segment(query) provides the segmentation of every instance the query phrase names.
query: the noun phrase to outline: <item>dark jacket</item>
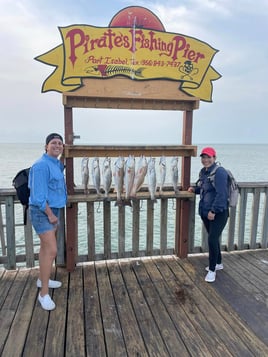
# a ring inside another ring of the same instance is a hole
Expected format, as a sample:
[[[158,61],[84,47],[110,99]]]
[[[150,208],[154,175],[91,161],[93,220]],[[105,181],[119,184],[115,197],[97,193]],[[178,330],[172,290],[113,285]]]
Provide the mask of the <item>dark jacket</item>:
[[[216,163],[207,169],[205,168],[201,168],[200,175],[198,184],[195,188],[195,193],[200,194],[199,211],[199,215],[202,217],[207,217],[209,211],[212,211],[217,214],[217,213],[222,212],[228,208],[228,175],[226,171],[222,166],[218,168],[215,174],[214,182],[215,188],[213,185],[209,177],[208,177],[215,167]]]

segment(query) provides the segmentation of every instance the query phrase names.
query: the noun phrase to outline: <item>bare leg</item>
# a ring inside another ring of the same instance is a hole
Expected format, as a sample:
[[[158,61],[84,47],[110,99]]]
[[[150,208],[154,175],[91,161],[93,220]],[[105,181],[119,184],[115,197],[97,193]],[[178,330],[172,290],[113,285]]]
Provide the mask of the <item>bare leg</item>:
[[[40,291],[40,295],[43,296],[47,294],[48,294],[48,283],[50,278],[53,262],[55,258],[57,253],[56,232],[57,231],[52,230],[39,235],[40,239],[39,263],[40,267],[40,279],[42,282],[42,287]]]

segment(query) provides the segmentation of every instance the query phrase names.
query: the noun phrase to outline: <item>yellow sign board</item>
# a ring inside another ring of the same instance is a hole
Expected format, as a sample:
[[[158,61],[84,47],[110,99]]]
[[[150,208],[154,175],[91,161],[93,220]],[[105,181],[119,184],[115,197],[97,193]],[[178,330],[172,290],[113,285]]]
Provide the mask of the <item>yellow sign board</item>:
[[[194,38],[180,34],[165,32],[161,26],[161,31],[149,28],[137,27],[134,22],[131,27],[98,27],[86,25],[73,25],[59,28],[62,39],[62,44],[46,53],[35,58],[37,60],[57,68],[43,83],[42,92],[53,91],[63,92],[74,91],[83,85],[83,78],[96,78],[105,79],[120,75],[139,81],[158,79],[177,81],[179,90],[208,102],[212,102],[212,81],[219,79],[221,75],[210,66],[214,56],[218,51],[206,43]]]

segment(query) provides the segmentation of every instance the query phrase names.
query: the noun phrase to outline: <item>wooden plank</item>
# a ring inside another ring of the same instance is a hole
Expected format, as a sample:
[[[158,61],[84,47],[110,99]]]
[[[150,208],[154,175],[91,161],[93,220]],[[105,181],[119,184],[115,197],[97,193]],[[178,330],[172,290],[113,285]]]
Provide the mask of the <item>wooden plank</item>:
[[[239,254],[233,253],[224,256],[225,264],[225,271],[232,276],[234,280],[246,290],[254,297],[259,301],[266,303],[266,298],[268,295],[268,278],[266,273],[255,267],[244,258],[243,259],[243,254]],[[230,270],[229,264],[233,268]]]
[[[95,194],[90,194],[86,195],[81,193],[82,192],[77,192],[76,194],[68,196],[68,202],[70,203],[89,202],[97,202],[104,201],[106,197],[102,196],[99,196]],[[185,198],[188,199],[192,199],[194,194],[190,192],[186,191],[180,191],[176,194],[172,191],[167,191],[162,193],[156,192],[155,194],[155,198],[157,199],[168,198],[176,198],[181,199]],[[141,192],[138,192],[137,195],[136,199],[139,200],[150,200],[150,195],[149,191],[145,191]],[[115,201],[117,200],[116,193],[110,193],[109,196],[110,201]],[[123,193],[122,198],[124,198],[124,194]]]
[[[256,250],[249,250],[247,253],[255,258],[255,260],[254,264],[259,267],[264,272],[268,274],[268,250],[266,249],[258,249]]]
[[[72,309],[71,303],[72,305],[73,298],[72,294],[68,294],[68,285],[69,275],[65,269],[57,267],[55,276],[52,278],[62,282],[62,286],[57,289],[50,290],[51,296],[56,305],[56,309],[50,313],[50,316],[47,328],[47,332],[45,344],[45,349],[44,356],[61,356],[65,355],[65,344],[69,342],[65,338],[65,332],[68,320],[68,328],[70,323],[74,325],[70,327],[76,331],[72,336],[73,341],[72,342],[73,346],[77,344],[76,335],[78,332],[80,326],[75,325],[80,323],[79,319],[80,305],[73,308],[78,317],[74,322],[72,319],[72,315],[67,309],[67,305],[71,306],[70,312]],[[81,287],[80,281],[78,279],[78,286],[79,292],[81,291],[80,287]],[[74,287],[70,286],[70,290]],[[70,314],[70,321],[69,319]]]
[[[151,200],[147,200],[147,215],[146,234],[146,255],[148,255],[148,256],[152,255],[153,250],[154,234],[154,205],[155,203]]]
[[[84,322],[84,317],[83,296],[83,290],[82,267],[78,266],[70,275],[69,289],[68,296],[68,306],[67,308],[68,314],[66,330],[66,357],[79,356],[86,356],[85,349]]]
[[[110,283],[108,271],[105,263],[95,263],[98,285],[101,310],[103,326],[105,342],[107,352],[106,352],[108,356],[126,356],[126,347],[124,341],[117,312],[116,305],[113,294],[112,288]]]
[[[63,103],[65,107],[79,108],[108,109],[116,109],[139,110],[178,110],[176,111],[193,110],[198,109],[199,104],[196,102],[192,102],[185,100],[160,100],[137,98],[128,99],[124,98],[104,98],[83,96],[79,97],[72,97],[68,96],[68,98],[64,98]]]
[[[138,327],[135,314],[129,298],[127,290],[122,277],[119,265],[121,264],[116,261],[111,261],[107,263],[109,274],[114,297],[115,299],[117,310],[124,339],[128,356],[148,356],[144,342],[140,331]]]
[[[0,237],[1,245],[2,255],[6,255],[6,246],[4,230],[3,219],[2,209],[2,205],[0,202]]]
[[[126,222],[125,211],[125,206],[118,205],[118,253],[119,257],[124,257],[125,255],[125,248],[126,230],[125,226]]]
[[[231,352],[236,351],[235,338],[230,330],[229,326],[213,304],[208,303],[208,299],[203,294],[200,290],[200,284],[194,275],[194,280],[191,280],[188,274],[195,274],[193,267],[188,266],[186,259],[171,259],[167,257],[166,260],[167,264],[173,273],[177,282],[177,297],[182,304],[188,317],[188,318],[197,330],[199,336],[202,340],[207,348],[213,356],[232,355]],[[210,291],[208,284],[204,282],[204,286],[206,285],[212,300],[217,298],[216,294],[212,291]],[[187,266],[187,269],[183,269],[184,262]],[[171,279],[167,281],[170,285],[170,281]]]
[[[258,188],[254,189],[253,198],[253,204],[252,211],[251,224],[250,243],[250,247],[251,249],[255,249],[256,247],[256,243],[258,224],[259,209],[260,201],[260,189],[256,189]]]
[[[145,300],[150,308],[153,318],[157,325],[163,341],[168,351],[168,355],[175,356],[178,354],[181,356],[211,356],[201,339],[197,338],[193,326],[185,321],[185,314],[176,314],[176,318],[172,315],[179,308],[176,302],[176,294],[169,294],[160,274],[156,275],[157,270],[151,269],[152,261],[142,260],[139,265],[136,264],[132,264],[133,269],[143,292]],[[172,305],[173,309],[172,313],[168,310],[170,305]],[[167,296],[168,300],[164,302],[161,298]],[[146,267],[151,272],[149,277]]]
[[[16,251],[15,230],[15,226],[14,205],[14,197],[10,196],[6,198],[5,202],[6,206],[6,233],[7,255],[7,264],[6,268],[9,269],[16,269]]]
[[[140,233],[140,201],[138,200],[133,200],[132,204],[133,206],[132,226],[132,253],[133,257],[137,257],[139,255],[139,251]]]
[[[129,297],[131,301],[138,325],[143,337],[144,342],[146,346],[147,350],[149,356],[159,357],[168,356],[168,352],[164,342],[161,336],[159,329],[151,315],[150,307],[145,301],[142,289],[138,282],[133,270],[133,264],[139,265],[141,261],[137,260],[132,261],[130,262],[122,261],[120,265],[121,271],[125,282]]]
[[[226,268],[222,271],[218,272],[215,283],[211,284],[205,283],[203,279],[204,273],[205,262],[203,262],[204,258],[200,257],[196,260],[191,257],[190,261],[192,262],[197,270],[191,269],[188,261],[180,261],[180,265],[184,268],[193,281],[197,284],[202,292],[210,302],[209,306],[214,306],[229,326],[229,332],[224,332],[222,324],[218,324],[219,320],[215,320],[216,324],[215,329],[220,336],[224,337],[228,344],[227,348],[233,353],[238,356],[250,355],[265,356],[268,352],[268,343],[263,341],[263,334],[267,335],[268,329],[264,327],[267,325],[267,308],[263,319],[259,320],[260,316],[255,314],[259,306],[256,306],[256,301],[250,300],[249,295],[230,275],[226,273]],[[245,325],[245,314],[250,315]],[[255,332],[252,328],[255,324],[254,319],[257,324]],[[225,333],[231,335],[227,337]],[[217,291],[220,295],[214,293]],[[256,308],[254,308],[254,303]]]
[[[4,303],[7,296],[8,295],[13,283],[13,281],[15,278],[18,272],[17,271],[7,270],[2,270],[1,273],[0,288],[1,293],[0,296],[0,309],[1,309]]]
[[[10,331],[10,327],[12,324],[15,317],[16,312],[18,308],[21,296],[26,284],[27,278],[30,271],[24,270],[13,276],[14,279],[6,296],[0,311],[1,330],[0,337],[0,354],[1,356]]]
[[[89,97],[108,98],[127,98],[129,99],[137,97],[141,97],[145,99],[174,100],[185,100],[191,102],[199,102],[199,98],[191,96],[178,89],[179,84],[178,82],[164,79],[144,80],[133,80],[133,79],[121,76],[115,76],[117,77],[102,79],[104,78],[83,78],[83,86],[74,92],[67,92],[63,93],[63,98],[70,97],[81,97],[85,96]],[[161,88],[165,90],[160,91]]]
[[[91,261],[95,260],[96,251],[95,250],[96,243],[95,240],[95,219],[94,202],[87,202],[87,227],[88,247],[88,260]]]
[[[58,230],[57,231],[57,250],[56,265],[59,266],[65,266],[66,264],[65,255],[66,251],[66,247],[65,240],[66,242],[65,231],[65,210],[66,209],[62,208],[60,210],[60,225]]]
[[[77,253],[78,251],[78,233],[77,220],[78,204],[73,202],[72,205],[66,207],[66,259],[67,269],[68,271],[72,271],[75,269]]]
[[[33,238],[33,231],[32,226],[30,221],[29,212],[28,208],[26,212],[27,216],[27,223],[24,227],[25,244],[26,262],[26,267],[29,268],[34,267],[35,263],[34,249]]]
[[[236,207],[230,207],[229,212],[228,229],[228,233],[227,250],[230,251],[231,251],[235,249],[234,239],[235,235],[235,230],[236,212]]]
[[[265,191],[264,208],[263,212],[262,227],[262,235],[261,244],[262,248],[267,248],[268,246],[268,223],[267,225],[268,219],[268,190],[266,187]]]
[[[109,201],[105,200],[104,202],[103,200],[103,227],[104,247],[104,255],[105,259],[110,259],[111,257],[111,204]]]
[[[120,145],[116,146],[84,145],[70,145],[66,144],[64,147],[64,158],[85,157],[117,157],[120,155],[124,157],[128,157],[129,155],[133,155],[137,157],[141,155],[152,156],[159,156],[165,155],[166,157],[171,156],[184,156],[189,157],[197,155],[197,147],[192,145],[162,146],[164,145],[152,146],[133,146],[128,146]],[[72,193],[68,191],[69,195]]]
[[[100,303],[99,294],[96,276],[94,262],[83,266],[84,290],[84,303],[85,323],[86,355],[89,357],[106,356],[105,343],[103,332],[102,320]]]
[[[117,77],[104,80],[93,78],[83,80],[84,85],[74,92],[69,92],[63,93],[63,105],[66,107],[104,108],[125,109],[176,110],[191,110],[199,108],[199,98],[190,96],[179,90],[177,81],[157,80],[135,81],[128,78]],[[165,88],[165,91],[159,91],[159,88]]]
[[[160,273],[165,283],[167,291],[161,291],[161,295],[165,299],[167,307],[178,329],[187,348],[192,355],[219,356],[231,356],[225,346],[226,342],[221,339],[207,320],[206,311],[202,309],[202,304],[206,305],[207,301],[196,285],[189,279],[184,271],[174,263],[173,257],[166,257],[163,259],[153,258],[154,265],[146,265],[147,270],[149,270],[151,277],[154,272],[154,280]],[[169,303],[174,300],[174,304]],[[158,289],[159,283],[156,284]]]
[[[20,282],[17,286],[17,291],[10,291],[10,295],[11,294],[19,299],[17,309],[8,308],[9,316],[12,310],[15,314],[13,321],[10,323],[8,337],[1,355],[4,356],[14,357],[23,355],[24,346],[26,337],[28,332],[28,328],[31,320],[32,313],[36,300],[37,291],[36,286],[36,282],[38,275],[38,270],[28,270],[26,271],[19,271],[17,275]],[[1,336],[3,336],[5,331],[3,326],[1,318]],[[4,321],[7,323],[9,321]]]
[[[47,328],[50,312],[43,310],[40,304],[37,300],[38,289],[35,289],[36,299],[35,297],[35,302],[32,313],[32,317],[30,321],[30,324],[28,329],[24,347],[23,356],[32,356],[34,350],[35,357],[44,357],[44,348],[45,344],[44,342],[46,339]]]
[[[194,252],[195,244],[195,227],[196,223],[195,219],[196,213],[196,197],[192,198],[194,199],[190,199],[190,205],[189,224],[189,237],[188,250],[188,254]]]
[[[249,190],[245,189],[241,191],[240,196],[240,207],[239,211],[238,230],[238,239],[237,248],[238,250],[242,250],[244,248],[244,244],[245,224],[246,215],[247,201],[247,197],[248,191]]]
[[[161,255],[166,254],[167,246],[167,227],[168,207],[168,200],[166,199],[161,199],[160,216],[160,253]]]
[[[267,250],[255,250],[251,251],[245,251],[240,253],[239,256],[239,260],[240,262],[242,258],[248,262],[250,271],[252,271],[259,279],[264,285],[264,291],[266,288],[267,294],[267,298],[268,296],[268,290],[267,292],[268,286],[268,257]],[[261,285],[260,289],[263,290],[263,288]]]
[[[58,267],[52,275],[63,282],[62,288],[50,291],[57,306],[56,310],[49,312],[44,311],[37,300],[36,280],[38,275],[38,269],[19,269],[15,271],[0,270],[0,317],[1,321],[0,354],[4,356],[58,356],[64,355],[95,356],[139,355],[144,356],[232,356],[268,356],[268,314],[267,305],[268,267],[267,248],[242,252],[223,253],[224,270],[217,272],[216,283],[209,284],[204,281],[205,272],[204,268],[207,264],[207,255],[193,255],[186,259],[180,260],[174,256],[102,262],[96,263],[97,275],[93,263],[77,266],[74,273],[66,275],[66,270]],[[64,347],[71,347],[72,351],[66,351]],[[119,344],[119,348],[110,345]]]

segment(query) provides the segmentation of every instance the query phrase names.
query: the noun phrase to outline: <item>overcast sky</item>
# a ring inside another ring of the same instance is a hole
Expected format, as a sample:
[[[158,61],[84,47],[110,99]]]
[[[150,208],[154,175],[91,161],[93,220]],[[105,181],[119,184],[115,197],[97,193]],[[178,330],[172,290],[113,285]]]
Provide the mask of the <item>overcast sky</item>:
[[[174,32],[197,38],[219,50],[211,64],[223,77],[213,83],[213,103],[200,102],[200,109],[194,111],[193,144],[234,143],[268,143],[268,88],[268,60],[268,0],[189,0],[141,1],[132,2],[121,0],[90,1],[84,0],[1,0],[0,22],[1,64],[0,76],[1,80],[1,120],[0,142],[43,142],[47,134],[55,131],[64,134],[64,124],[62,95],[55,92],[41,93],[42,84],[52,72],[54,68],[33,59],[61,44],[61,39],[58,27],[76,24],[83,24],[106,27],[114,15],[123,8],[133,5],[146,7],[159,17],[167,32]],[[182,112],[100,110],[74,110],[74,132],[82,138],[75,143],[102,144],[116,143],[121,144],[181,144]]]

